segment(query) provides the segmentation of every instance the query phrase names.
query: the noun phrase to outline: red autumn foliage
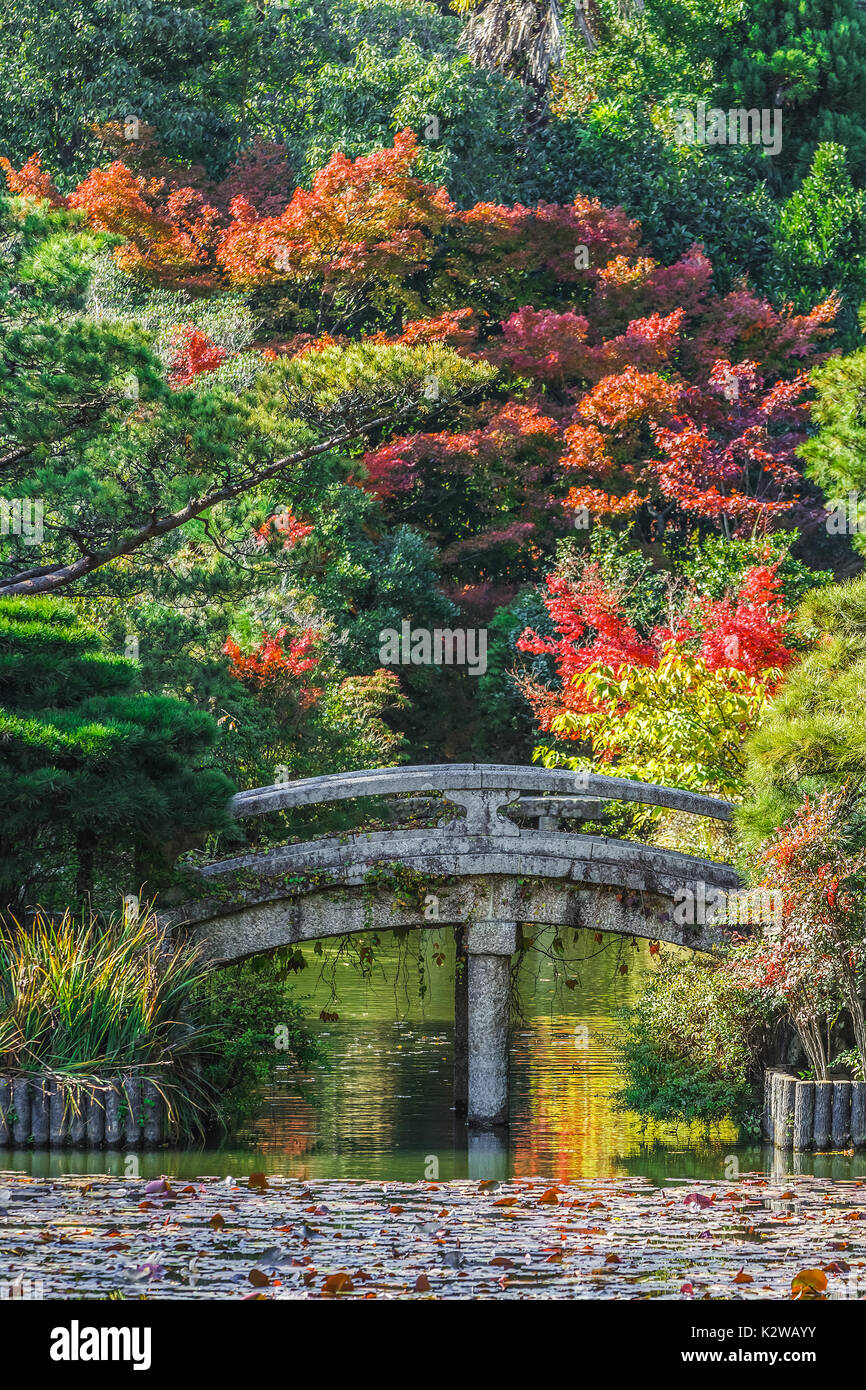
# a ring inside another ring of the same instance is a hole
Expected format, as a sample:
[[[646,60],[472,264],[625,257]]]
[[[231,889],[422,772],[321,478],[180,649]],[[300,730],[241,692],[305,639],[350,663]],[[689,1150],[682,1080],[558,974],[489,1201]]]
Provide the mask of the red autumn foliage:
[[[271,636],[264,632],[260,643],[246,654],[232,638],[226,640],[222,651],[229,657],[230,673],[245,684],[248,688],[266,698],[279,699],[290,693],[296,697],[300,708],[306,708],[318,698],[321,691],[300,679],[305,673],[314,669],[321,659],[314,651],[322,636],[316,629],[308,628],[285,644],[288,629],[282,628]]]
[[[852,845],[850,819],[853,806],[849,789],[845,785],[806,799],[794,816],[760,847],[751,882],[769,905],[774,928],[739,941],[723,967],[737,986],[759,991],[769,1003],[785,1010],[797,1029],[817,1079],[827,1079],[831,1030],[843,1008],[850,1014],[861,1067],[866,1064],[866,1021],[861,995],[864,946],[862,902],[866,853]]]
[[[93,227],[124,237],[116,255],[120,268],[168,288],[203,293],[219,288],[222,278],[214,256],[222,230],[220,215],[201,190],[189,187],[174,188],[163,178],[147,179],[134,173],[118,160],[105,169],[94,169],[69,197],[69,205],[83,209]]]
[[[568,205],[454,207],[447,194],[415,176],[418,142],[410,130],[396,134],[393,146],[353,160],[337,153],[307,189],[293,189],[281,146],[254,146],[220,184],[209,183],[200,170],[178,170],[157,155],[145,130],[130,154],[135,170],[118,161],[88,176],[68,201],[85,210],[92,223],[122,236],[119,263],[158,284],[206,293],[225,287],[252,289],[275,308],[274,334],[284,327],[289,303],[294,321],[288,335],[264,338],[269,354],[309,352],[342,338],[356,320],[380,326],[372,341],[414,344],[443,341],[463,354],[484,356],[500,369],[502,389],[497,398],[463,412],[448,431],[410,434],[367,452],[361,483],[381,499],[391,522],[423,525],[442,546],[458,586],[510,583],[534,576],[557,536],[582,515],[636,526],[643,540],[660,540],[670,525],[688,531],[704,520],[740,535],[777,526],[796,509],[801,523],[820,516],[820,507],[804,499],[796,449],[804,437],[808,413],[806,368],[817,361],[837,308],[832,298],[805,315],[776,310],[746,287],[719,296],[712,287],[712,267],[699,245],[665,267],[645,253],[639,226],[623,212],[579,195]],[[10,185],[54,197],[36,156],[17,174],[6,166]],[[124,144],[119,126],[112,147]]]
[[[172,337],[171,346],[172,353],[169,364],[169,382],[176,387],[188,386],[199,375],[213,370],[225,360],[227,355],[226,350],[213,342],[202,332],[191,325],[183,325],[176,330]]]
[[[0,156],[0,166],[3,170],[10,193],[17,196],[46,200],[53,206],[64,206],[67,202],[57,191],[49,174],[42,170],[40,153],[33,153],[17,172],[7,158]]]
[[[595,696],[587,695],[578,678],[587,668],[602,665],[622,675],[628,667],[657,667],[664,644],[674,641],[685,646],[711,670],[737,670],[749,676],[766,678],[770,670],[784,671],[795,655],[786,642],[792,616],[785,608],[776,564],[752,566],[745,573],[738,593],[715,600],[690,592],[682,599],[673,625],[656,627],[648,639],[642,638],[625,616],[622,591],[606,582],[597,563],[587,564],[578,575],[557,572],[547,575],[545,603],[558,635],[547,638],[527,628],[518,641],[518,651],[553,656],[560,688],[551,691],[531,681],[520,682],[542,730],[549,731],[555,718],[566,712],[583,712],[596,706]]]
[[[218,259],[230,283],[242,288],[283,281],[315,290],[329,306],[340,296],[349,296],[349,313],[362,287],[379,295],[386,287],[402,298],[402,281],[429,263],[434,249],[434,238],[453,212],[446,190],[435,188],[410,173],[418,155],[417,140],[411,131],[397,133],[393,147],[351,160],[338,153],[315,176],[310,191],[297,188],[285,209],[277,216],[261,217],[247,199],[235,199],[231,206],[232,221],[218,248]]]
[[[289,508],[284,508],[268,518],[254,533],[256,545],[263,546],[278,538],[284,550],[292,549],[296,544],[313,533],[315,527],[310,523],[305,523],[299,520]]]

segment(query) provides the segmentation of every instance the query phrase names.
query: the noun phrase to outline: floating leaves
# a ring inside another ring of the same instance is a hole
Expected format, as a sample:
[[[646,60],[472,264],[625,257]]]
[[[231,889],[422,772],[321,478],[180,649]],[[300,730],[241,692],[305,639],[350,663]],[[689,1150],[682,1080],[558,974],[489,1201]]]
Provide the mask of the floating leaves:
[[[660,1190],[644,1178],[598,1179],[552,1185],[527,1179],[380,1184],[338,1180],[297,1181],[258,1173],[227,1188],[218,1178],[202,1179],[172,1191],[170,1181],[61,1178],[39,1187],[21,1174],[0,1174],[10,1194],[0,1228],[0,1258],[24,1279],[41,1279],[45,1298],[100,1298],[112,1293],[137,1299],[152,1292],[162,1299],[265,1299],[548,1298],[815,1299],[853,1297],[866,1269],[865,1185],[798,1176],[784,1184],[755,1173],[729,1183],[696,1183]]]
[[[811,1299],[823,1297],[828,1285],[827,1275],[820,1269],[816,1268],[807,1269],[800,1271],[793,1279],[791,1285],[792,1296],[796,1299]]]

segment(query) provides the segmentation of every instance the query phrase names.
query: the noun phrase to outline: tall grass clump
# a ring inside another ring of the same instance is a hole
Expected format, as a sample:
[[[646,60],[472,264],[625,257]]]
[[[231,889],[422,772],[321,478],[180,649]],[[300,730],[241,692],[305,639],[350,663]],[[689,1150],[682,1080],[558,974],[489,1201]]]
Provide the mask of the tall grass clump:
[[[195,950],[185,943],[173,944],[166,937],[153,911],[148,908],[135,915],[127,912],[103,920],[92,915],[81,922],[67,912],[58,920],[39,911],[23,923],[9,917],[0,923],[0,1070],[6,1073],[44,1074],[71,1088],[108,1079],[117,1074],[132,1074],[152,1081],[166,1101],[170,1119],[188,1130],[207,1099],[195,1058],[209,1043],[207,1027],[189,1020],[188,1006],[203,967]]]

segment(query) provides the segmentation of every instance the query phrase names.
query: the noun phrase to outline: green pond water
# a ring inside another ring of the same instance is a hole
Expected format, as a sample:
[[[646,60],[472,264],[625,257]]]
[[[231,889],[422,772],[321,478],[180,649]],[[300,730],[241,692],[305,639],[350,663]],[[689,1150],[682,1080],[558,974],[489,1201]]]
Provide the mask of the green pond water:
[[[658,1181],[728,1178],[781,1165],[841,1181],[866,1174],[866,1155],[784,1158],[756,1144],[742,1145],[733,1126],[723,1125],[709,1135],[688,1130],[647,1131],[636,1117],[618,1110],[613,1099],[621,1083],[616,1061],[617,1010],[633,1001],[645,972],[653,968],[646,944],[618,943],[600,950],[588,932],[567,947],[570,955],[587,957],[564,965],[538,949],[527,952],[519,977],[520,1012],[511,1041],[511,1124],[506,1134],[470,1134],[453,1109],[452,1091],[454,959],[450,931],[425,933],[423,971],[427,994],[420,998],[417,946],[407,962],[391,939],[383,936],[370,977],[327,947],[297,979],[296,987],[324,1044],[325,1060],[302,1078],[291,1076],[264,1094],[254,1140],[211,1149],[162,1150],[157,1154],[0,1152],[0,1168],[25,1170],[39,1176],[67,1173],[157,1174],[242,1176],[255,1170],[300,1177],[400,1180],[542,1176],[554,1180],[636,1174]],[[338,1021],[320,1021],[320,1011],[339,1014]],[[545,933],[538,942],[548,946],[553,934]]]

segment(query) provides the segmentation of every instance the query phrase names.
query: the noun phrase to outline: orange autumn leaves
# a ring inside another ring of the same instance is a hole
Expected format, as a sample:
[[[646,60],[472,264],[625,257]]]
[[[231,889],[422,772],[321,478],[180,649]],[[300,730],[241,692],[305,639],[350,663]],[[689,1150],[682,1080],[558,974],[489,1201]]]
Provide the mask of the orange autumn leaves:
[[[34,155],[18,172],[4,165],[12,191],[81,209],[92,226],[121,238],[115,253],[123,268],[156,285],[205,295],[228,289],[254,293],[271,317],[270,354],[306,350],[364,332],[370,342],[442,342],[499,368],[501,390],[448,433],[406,435],[369,451],[359,481],[384,500],[392,521],[430,525],[425,498],[467,491],[460,477],[475,468],[468,488],[481,514],[437,536],[458,585],[521,580],[513,550],[546,547],[575,520],[636,520],[650,540],[676,518],[706,519],[744,534],[778,525],[794,508],[817,508],[801,499],[796,448],[805,436],[807,366],[831,329],[837,305],[831,298],[807,314],[778,311],[744,286],[723,296],[713,290],[711,265],[698,245],[666,267],[644,253],[639,226],[623,213],[578,195],[572,204],[457,209],[446,192],[417,176],[418,138],[404,129],[390,147],[353,159],[336,153],[307,188],[279,198],[270,189],[287,186],[287,166],[270,173],[273,151],[215,185],[200,170],[175,168],[159,157],[140,158],[138,171],[119,160],[93,172],[63,200]],[[219,349],[205,341],[189,345],[176,384],[216,365]],[[485,489],[490,460],[484,456],[507,412],[521,413],[520,440],[512,427],[495,461],[496,486]]]

